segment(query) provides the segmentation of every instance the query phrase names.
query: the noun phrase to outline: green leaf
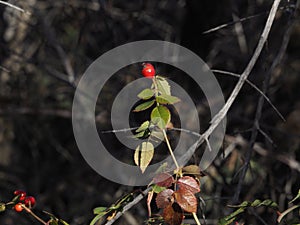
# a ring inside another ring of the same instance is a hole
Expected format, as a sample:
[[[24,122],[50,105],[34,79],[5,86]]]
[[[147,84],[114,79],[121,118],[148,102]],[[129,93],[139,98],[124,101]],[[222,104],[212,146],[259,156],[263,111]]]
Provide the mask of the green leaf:
[[[59,222],[64,225],[69,225],[67,222],[61,219],[59,219]]]
[[[107,207],[96,207],[98,208],[94,208],[93,212],[95,213],[93,214],[102,214],[103,215],[107,213],[106,209],[107,211]]]
[[[135,151],[134,156],[134,160],[136,165],[139,166],[143,174],[145,171],[152,159],[154,154],[154,147],[152,143],[148,142],[144,142],[138,146]]]
[[[236,217],[232,217],[234,218],[227,219],[223,218],[219,220],[218,225],[228,225],[233,223],[236,219]]]
[[[94,218],[90,223],[90,225],[94,225],[95,224],[100,220],[103,215],[99,215],[101,214],[98,215],[95,217]]]
[[[147,128],[147,130],[140,132],[134,135],[135,138],[139,138],[144,139],[148,138],[150,134],[150,132]]]
[[[151,107],[155,102],[155,100],[150,100],[152,101],[148,101],[141,104],[136,107],[133,111],[135,112],[139,112],[147,109]]]
[[[228,205],[228,207],[235,208],[239,208],[243,207],[243,208],[247,207],[251,205],[251,203],[247,201],[242,202],[241,204],[237,205]]]
[[[152,191],[157,194],[161,192],[166,189],[166,187],[162,187],[157,185],[158,184],[154,184],[152,188]]]
[[[255,199],[257,200],[254,200],[251,204],[252,207],[257,207],[261,205],[261,200]]]
[[[150,89],[145,89],[139,93],[138,96],[140,99],[147,100],[154,96],[154,90]]]
[[[61,224],[64,225],[68,225],[70,224],[65,221],[61,219],[59,219],[54,215],[53,214],[46,211],[43,211],[43,213],[47,214],[51,218],[47,224],[49,223],[49,225],[57,225]]]
[[[160,76],[156,76],[156,80],[155,81],[157,84],[157,88],[160,93],[163,94],[167,95],[171,95],[171,89],[169,84],[166,79],[167,78],[164,78]]]
[[[289,204],[293,203],[295,200],[300,199],[300,190],[299,188],[297,196],[290,201]]]
[[[127,194],[119,199],[120,200],[115,201],[117,202],[108,208],[111,210],[119,210],[121,209],[122,211],[122,207],[128,203],[132,201],[133,201],[134,197],[133,198],[133,193],[128,193],[130,194]]]
[[[58,225],[58,221],[54,219],[50,219],[50,221],[48,223],[51,225]]]
[[[146,122],[143,122],[139,128],[134,132],[138,133],[144,131],[149,128],[149,126],[150,122],[148,121],[144,121]]]
[[[230,224],[235,220],[236,220],[237,215],[238,215],[244,212],[247,207],[255,207],[264,206],[268,207],[277,208],[277,204],[271,200],[268,199],[263,201],[257,199],[252,202],[253,203],[246,201],[243,202],[239,205],[230,205],[229,207],[235,208],[239,208],[229,215],[219,220],[218,224],[221,225],[226,225]]]
[[[15,202],[19,200],[20,196],[21,195],[19,195],[15,196],[12,200],[12,202]]]
[[[263,206],[270,207],[275,209],[279,208],[278,207],[277,203],[269,199],[267,199],[262,202],[261,203],[259,206]]]
[[[171,115],[169,110],[165,106],[159,105],[152,110],[151,115],[151,119],[152,123],[157,125],[160,129],[165,129],[166,125],[170,122],[171,118]]]
[[[156,97],[156,101],[161,104],[174,104],[180,101],[180,99],[174,96],[166,95],[167,94],[162,94]]]
[[[0,203],[0,212],[2,212],[6,210],[6,205],[4,203]]]
[[[240,208],[235,211],[229,215],[219,220],[218,225],[227,225],[231,224],[234,220],[236,220],[237,215],[238,215],[244,212],[245,208],[243,207],[241,208]]]

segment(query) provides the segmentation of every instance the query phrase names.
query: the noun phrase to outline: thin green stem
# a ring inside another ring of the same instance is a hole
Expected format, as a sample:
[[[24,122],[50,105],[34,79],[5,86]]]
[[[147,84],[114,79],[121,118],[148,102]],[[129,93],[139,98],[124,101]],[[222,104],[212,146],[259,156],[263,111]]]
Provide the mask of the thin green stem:
[[[180,168],[175,156],[172,150],[172,148],[168,139],[165,129],[162,129],[163,135],[168,147],[168,149],[173,160],[176,166],[176,171],[177,169],[176,176],[177,178],[178,174],[178,173],[180,170]],[[154,76],[153,81],[155,92],[155,97],[159,96],[158,95],[158,91],[157,84],[155,78]],[[201,224],[196,214],[197,213],[192,213],[195,221],[197,225],[201,225]],[[179,175],[181,177],[182,177],[182,173],[180,172]],[[160,103],[157,103],[157,107],[159,104]],[[176,190],[176,187],[175,188]]]
[[[177,170],[179,170],[179,165],[173,153],[170,143],[166,134],[165,130],[163,129],[162,131],[166,142],[168,147],[168,149],[173,160],[176,166]]]
[[[155,75],[152,80],[153,82],[155,93],[155,97],[159,96],[158,95],[158,89]]]
[[[168,149],[173,160],[176,166],[176,169],[179,170],[179,165],[173,153],[172,148],[169,141],[166,133],[164,129],[162,129],[163,135],[168,147]],[[156,77],[153,77],[153,81],[155,92],[155,97],[159,96],[158,95],[158,89],[156,81]],[[159,104],[157,101],[157,106],[159,106]]]
[[[196,214],[197,213],[192,213],[195,221],[197,225],[201,225],[201,224]]]

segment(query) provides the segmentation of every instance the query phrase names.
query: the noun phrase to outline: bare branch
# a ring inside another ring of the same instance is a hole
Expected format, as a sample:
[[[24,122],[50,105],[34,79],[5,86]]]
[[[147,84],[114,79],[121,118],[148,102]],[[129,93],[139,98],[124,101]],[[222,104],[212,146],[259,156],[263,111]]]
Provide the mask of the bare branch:
[[[248,20],[258,17],[266,15],[270,12],[268,11],[264,12],[262,12],[257,14],[246,17],[230,22],[226,23],[210,29],[203,32],[202,34],[208,34],[219,30],[236,24],[237,23],[241,23]],[[288,7],[281,7],[278,9],[283,10]]]
[[[210,126],[203,134],[199,139],[197,142],[197,146],[201,145],[212,133],[216,128],[222,121],[223,120],[240,91],[243,85],[246,81],[260,55],[266,41],[269,35],[270,30],[275,18],[276,13],[280,2],[280,0],[274,0],[271,10],[264,28],[257,46],[253,55],[244,71],[241,75],[236,85],[229,98],[223,107],[214,117],[211,122]]]
[[[125,206],[124,207],[122,212],[118,212],[115,216],[115,217],[110,220],[104,224],[107,225],[111,225],[118,219],[127,211],[130,209],[142,200],[148,193],[152,188],[153,187],[149,187],[142,192],[142,193],[135,197],[136,198]]]
[[[240,177],[235,194],[233,198],[234,203],[238,201],[240,193],[241,193],[242,185],[247,171],[250,166],[250,162],[253,150],[254,145],[259,131],[261,133],[272,143],[274,142],[269,138],[267,134],[263,132],[260,128],[259,122],[261,117],[263,108],[264,100],[263,96],[262,95],[259,99],[257,109],[256,108],[255,120],[252,129],[250,141],[246,154],[244,167],[243,165],[242,170]],[[273,62],[267,74],[266,74],[263,86],[263,92],[266,93],[270,82],[271,76],[271,75],[276,67],[282,59],[287,47],[287,45],[289,41],[291,29],[292,20],[289,20],[288,27],[283,38],[283,41],[281,47],[277,56]]]
[[[6,2],[0,0],[0,4],[2,4],[10,7],[23,13],[30,14],[30,12],[26,11],[23,9],[10,3]]]
[[[203,32],[202,34],[208,34],[216,31],[227,27],[235,24],[236,23],[240,23],[251,19],[254,18],[264,15],[265,15],[269,12],[264,12],[259,14],[258,14],[243,18],[240,19],[235,21],[220,25],[216,27],[215,27]]]
[[[248,84],[258,92],[259,92],[259,94],[263,96],[265,99],[270,105],[282,120],[285,121],[285,119],[281,113],[279,111],[274,105],[268,97],[253,83],[247,79],[246,78],[246,83]],[[236,77],[238,77],[239,79],[240,75],[238,74],[226,71],[218,70],[212,70],[212,72],[216,72],[216,73],[228,75]]]
[[[8,73],[10,73],[10,71],[4,67],[0,66],[0,69]]]
[[[246,174],[247,171],[250,166],[250,161],[252,156],[254,144],[255,144],[259,130],[259,122],[261,118],[264,103],[264,99],[263,96],[260,96],[256,110],[254,122],[251,133],[250,142],[247,147],[247,148],[244,165],[242,167],[239,180],[237,186],[236,191],[233,198],[233,203],[236,203],[239,199],[240,194],[242,189],[242,185],[244,181]],[[268,73],[265,78],[264,80],[263,87],[263,92],[266,93],[267,89],[268,89],[271,77],[271,73]]]
[[[61,60],[65,70],[68,76],[68,79],[69,83],[74,85],[75,79],[75,74],[74,70],[72,66],[71,60],[68,55],[63,48],[57,39],[56,36],[55,30],[51,26],[49,22],[47,19],[42,17],[43,19],[44,31],[48,40],[49,40],[49,43],[53,46]]]

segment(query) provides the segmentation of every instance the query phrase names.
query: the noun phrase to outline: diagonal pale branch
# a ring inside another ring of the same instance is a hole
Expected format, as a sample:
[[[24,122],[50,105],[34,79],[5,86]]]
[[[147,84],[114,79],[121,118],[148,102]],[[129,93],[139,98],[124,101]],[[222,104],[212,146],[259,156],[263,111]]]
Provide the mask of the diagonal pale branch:
[[[0,1],[0,4],[2,4],[12,8],[21,12],[25,13],[30,14],[30,13],[19,7],[10,3],[2,1]]]
[[[234,196],[233,197],[233,202],[237,202],[239,198],[242,189],[242,185],[246,175],[247,170],[250,168],[250,162],[252,154],[255,141],[259,132],[264,133],[260,128],[259,122],[262,115],[263,106],[264,104],[264,100],[263,96],[260,96],[256,110],[256,112],[254,122],[252,129],[250,140],[246,154],[245,158],[245,162],[243,166]],[[286,50],[287,45],[289,38],[292,25],[292,20],[289,20],[288,24],[288,28],[284,35],[282,45],[279,51],[277,56],[273,62],[271,67],[265,77],[265,79],[263,85],[263,91],[265,94],[267,90],[270,82],[271,76],[272,73],[281,60]]]
[[[235,100],[241,89],[243,85],[246,81],[253,68],[259,57],[270,32],[272,24],[273,24],[275,17],[280,1],[281,0],[274,0],[272,7],[263,31],[260,38],[257,46],[253,54],[253,55],[244,71],[241,75],[235,87],[227,101],[223,107],[214,117],[211,122],[210,126],[197,141],[197,146],[201,145],[212,133],[216,128],[222,121],[227,114],[230,108]]]
[[[216,116],[212,119],[210,127],[203,133],[195,144],[198,146],[208,139],[211,134],[222,121],[226,115],[237,96],[252,70],[257,60],[260,55],[266,41],[269,35],[272,25],[274,21],[275,17],[280,1],[281,0],[274,0],[271,10],[264,28],[257,46],[253,55],[244,71],[241,75],[234,89],[226,103]],[[128,204],[124,207],[123,212],[119,212],[112,220],[107,222],[105,225],[110,225],[114,223],[124,212],[128,210],[140,201],[143,197],[143,196],[149,192],[150,187],[143,192],[144,195],[140,194],[136,199]]]

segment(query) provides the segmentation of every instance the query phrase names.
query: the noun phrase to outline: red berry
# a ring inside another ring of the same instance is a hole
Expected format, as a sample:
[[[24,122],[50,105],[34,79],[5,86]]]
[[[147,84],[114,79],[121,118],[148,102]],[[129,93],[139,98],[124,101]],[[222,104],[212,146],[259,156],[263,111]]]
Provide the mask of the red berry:
[[[22,203],[18,203],[14,206],[14,210],[17,212],[21,212],[23,210]]]
[[[156,73],[154,68],[152,64],[148,63],[143,63],[143,67],[142,72],[143,76],[147,78],[152,78],[155,76],[155,72]]]
[[[27,196],[29,197],[26,197],[24,201],[25,205],[25,206],[30,207],[28,208],[34,207],[34,206],[36,202],[35,198],[31,196]]]
[[[19,196],[19,200],[23,201],[25,198],[27,194],[25,191],[21,190],[16,190],[15,192],[14,190],[14,195]]]

